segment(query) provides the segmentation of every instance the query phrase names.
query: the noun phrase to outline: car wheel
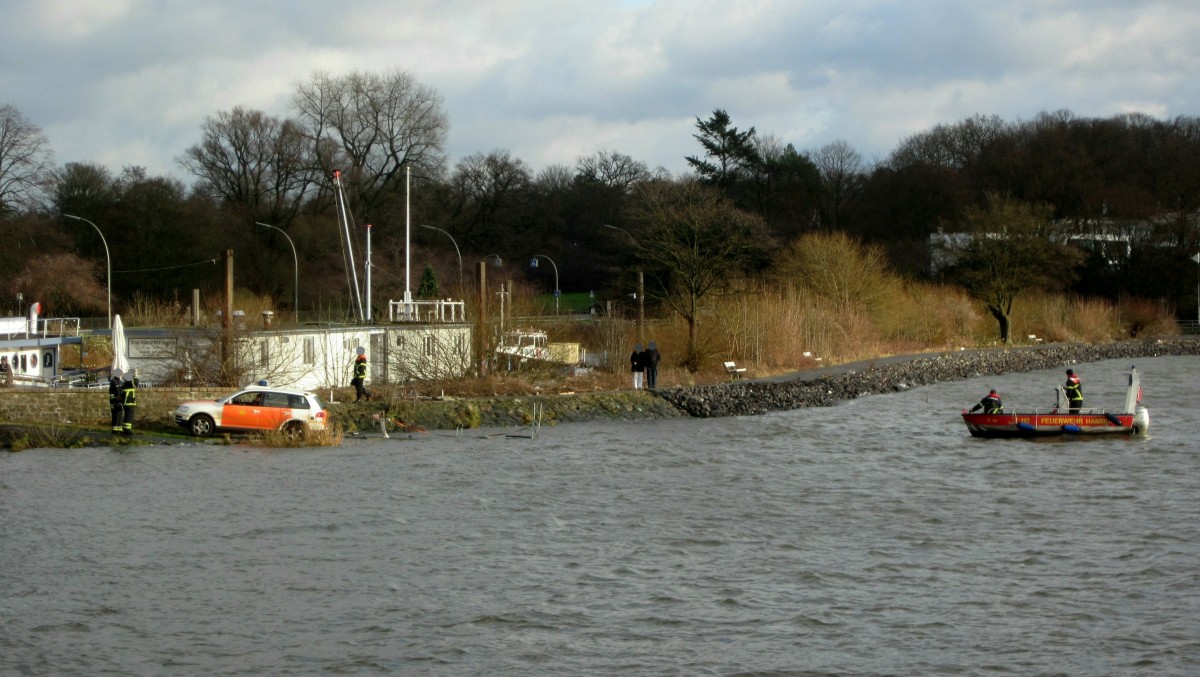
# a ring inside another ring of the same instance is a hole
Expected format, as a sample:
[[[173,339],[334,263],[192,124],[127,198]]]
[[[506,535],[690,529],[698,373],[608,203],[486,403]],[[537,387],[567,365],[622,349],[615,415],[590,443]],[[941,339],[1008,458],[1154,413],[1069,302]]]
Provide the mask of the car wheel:
[[[198,414],[190,419],[189,424],[189,430],[193,436],[202,437],[206,437],[212,434],[215,428],[214,421],[211,417],[205,414]]]
[[[305,435],[305,427],[303,423],[298,421],[292,421],[284,425],[283,431],[286,438],[290,441],[297,441],[303,439]]]

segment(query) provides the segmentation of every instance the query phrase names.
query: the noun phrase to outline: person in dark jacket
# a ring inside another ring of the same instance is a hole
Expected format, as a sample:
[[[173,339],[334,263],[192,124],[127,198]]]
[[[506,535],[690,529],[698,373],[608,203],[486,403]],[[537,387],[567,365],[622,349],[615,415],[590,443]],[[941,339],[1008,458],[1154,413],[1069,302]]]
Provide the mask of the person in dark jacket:
[[[364,348],[357,348],[357,355],[354,365],[353,377],[350,383],[355,387],[356,395],[356,402],[365,399],[370,400],[370,394],[365,388],[365,380],[367,373],[367,359]]]
[[[646,372],[646,386],[651,389],[656,388],[658,367],[661,358],[661,354],[657,348],[656,341],[651,340],[648,345],[647,349],[644,353],[644,363]]]
[[[137,405],[137,384],[136,375],[132,372],[127,374],[121,385],[121,395],[123,412],[122,433],[127,436],[133,436],[133,426]]]
[[[997,414],[1002,412],[1002,404],[1000,396],[995,389],[991,389],[988,394],[969,411],[973,413],[981,408],[984,414]]]
[[[643,357],[644,357],[642,344],[638,343],[635,346],[630,356],[631,371],[633,378],[633,389],[641,389],[643,384],[643,379],[645,368]]]
[[[1069,413],[1078,414],[1083,406],[1083,394],[1081,381],[1072,369],[1067,369],[1066,372],[1067,379],[1064,385],[1064,389],[1069,405]]]
[[[111,432],[115,435],[121,433],[123,429],[124,411],[122,387],[123,383],[123,373],[119,370],[113,370],[109,383],[108,391],[111,421]]]

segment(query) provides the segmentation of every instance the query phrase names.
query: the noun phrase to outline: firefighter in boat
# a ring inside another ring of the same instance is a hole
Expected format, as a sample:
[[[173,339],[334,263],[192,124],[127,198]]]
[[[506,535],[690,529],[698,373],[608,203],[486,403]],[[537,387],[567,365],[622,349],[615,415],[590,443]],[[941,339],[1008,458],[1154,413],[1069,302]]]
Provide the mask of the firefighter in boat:
[[[1002,412],[1002,402],[999,394],[995,389],[991,389],[985,397],[970,410],[970,414],[982,409],[983,413],[988,414],[998,414]]]
[[[1081,381],[1072,369],[1066,369],[1067,380],[1063,387],[1069,404],[1069,413],[1074,414],[1079,413],[1083,406],[1083,394]]]

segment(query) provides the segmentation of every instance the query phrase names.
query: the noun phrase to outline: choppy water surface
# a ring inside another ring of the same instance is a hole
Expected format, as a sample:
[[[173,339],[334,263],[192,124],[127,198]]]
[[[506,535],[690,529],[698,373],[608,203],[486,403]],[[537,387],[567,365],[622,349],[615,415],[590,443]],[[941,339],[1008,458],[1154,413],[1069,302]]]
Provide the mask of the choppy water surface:
[[[270,450],[221,447],[150,447],[127,450],[36,450],[0,456],[0,671],[9,674],[379,673],[461,675],[804,674],[943,674],[1193,675],[1200,673],[1200,482],[1194,392],[1200,358],[1156,358],[1139,363],[1152,417],[1152,437],[1039,442],[971,439],[956,415],[995,385],[1011,404],[1048,405],[1059,370],[931,386],[839,406],[738,419],[582,424],[545,428],[536,440],[440,432],[402,438],[349,441],[340,449]],[[1080,366],[1091,405],[1119,407],[1124,363],[1106,362]]]

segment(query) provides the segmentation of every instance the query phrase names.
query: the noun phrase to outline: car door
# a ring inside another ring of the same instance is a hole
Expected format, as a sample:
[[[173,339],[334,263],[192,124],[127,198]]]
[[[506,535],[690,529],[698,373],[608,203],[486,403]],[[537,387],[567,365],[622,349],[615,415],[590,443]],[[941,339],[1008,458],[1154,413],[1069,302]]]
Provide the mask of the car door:
[[[289,403],[289,397],[287,393],[271,392],[265,392],[262,410],[259,420],[259,426],[263,429],[279,430],[285,422],[292,418],[292,410]]]
[[[246,430],[259,428],[261,415],[264,408],[262,403],[264,394],[262,391],[248,391],[238,394],[229,399],[223,407],[220,427]]]

